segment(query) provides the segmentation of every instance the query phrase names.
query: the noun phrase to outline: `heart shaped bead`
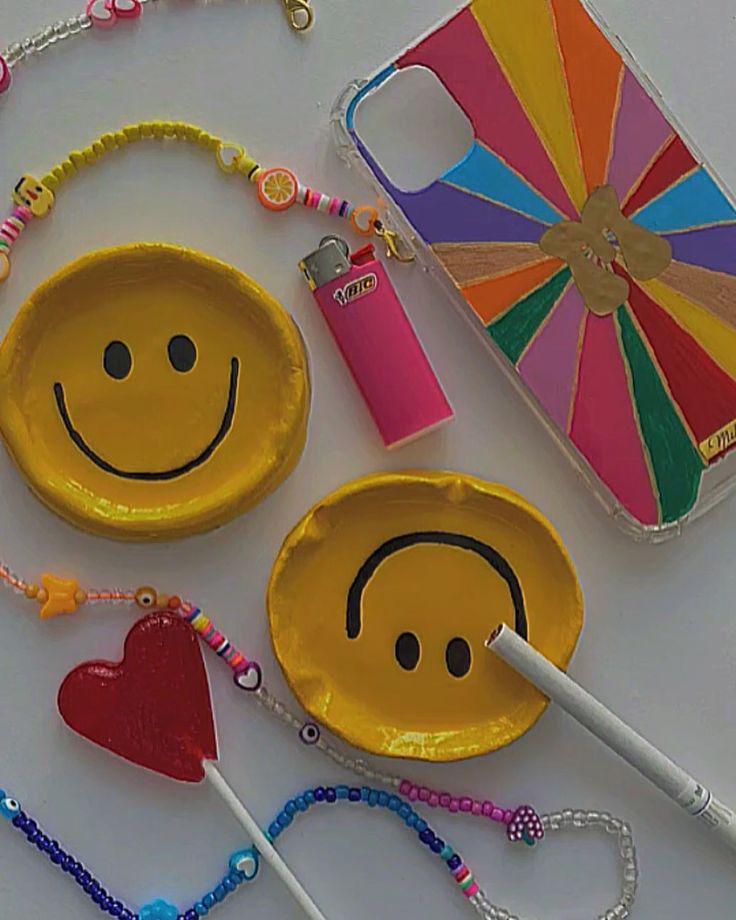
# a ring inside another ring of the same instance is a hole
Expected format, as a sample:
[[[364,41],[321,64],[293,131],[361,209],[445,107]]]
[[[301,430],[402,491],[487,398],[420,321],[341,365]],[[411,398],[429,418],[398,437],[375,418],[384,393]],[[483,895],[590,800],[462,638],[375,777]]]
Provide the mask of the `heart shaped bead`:
[[[0,54],[0,94],[6,92],[10,89],[12,82],[12,73],[5,59]]]
[[[236,685],[242,689],[250,692],[254,692],[258,690],[262,683],[262,671],[258,662],[249,662],[246,666],[235,673],[234,678]]]
[[[141,7],[140,0],[113,0],[112,5],[115,14],[121,18],[136,18],[140,16],[141,12]]]
[[[117,21],[117,15],[112,5],[111,0],[89,0],[85,10],[92,22],[93,26],[104,28],[109,28],[115,25]]]

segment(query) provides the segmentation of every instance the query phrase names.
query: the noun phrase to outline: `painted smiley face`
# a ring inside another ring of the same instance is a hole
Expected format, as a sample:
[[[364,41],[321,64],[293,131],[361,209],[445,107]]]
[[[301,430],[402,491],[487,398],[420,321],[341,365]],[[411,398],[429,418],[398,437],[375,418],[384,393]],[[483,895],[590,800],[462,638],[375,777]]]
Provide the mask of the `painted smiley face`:
[[[156,482],[173,480],[197,468],[208,459],[229,434],[234,420],[240,370],[240,360],[234,356],[229,361],[230,367],[226,401],[220,422],[212,439],[197,453],[187,460],[167,469],[146,470],[142,469],[122,469],[99,454],[89,445],[81,431],[76,428],[72,420],[67,403],[64,385],[61,381],[56,381],[53,386],[54,396],[59,415],[71,440],[98,468],[122,479]],[[107,375],[116,380],[124,380],[132,373],[133,361],[130,347],[124,342],[116,338],[104,348],[102,364]],[[180,373],[188,373],[193,370],[197,357],[197,347],[189,336],[177,333],[169,341],[167,348],[168,359],[173,369]]]
[[[264,291],[238,271],[196,252],[159,244],[138,244],[95,253],[69,266],[39,288],[22,307],[0,350],[0,427],[10,451],[35,492],[50,507],[75,524],[104,535],[134,539],[165,539],[209,529],[245,510],[278,485],[296,464],[304,445],[309,404],[309,385],[305,352],[297,329],[283,309]]]
[[[572,564],[553,529],[535,509],[508,489],[455,473],[377,474],[344,487],[314,507],[288,537],[274,567],[267,597],[274,653],[299,701],[315,719],[357,746],[376,754],[432,760],[452,760],[493,751],[518,737],[534,723],[546,706],[545,699],[483,646],[497,623],[506,622],[561,667],[566,667],[582,627],[582,599]]]

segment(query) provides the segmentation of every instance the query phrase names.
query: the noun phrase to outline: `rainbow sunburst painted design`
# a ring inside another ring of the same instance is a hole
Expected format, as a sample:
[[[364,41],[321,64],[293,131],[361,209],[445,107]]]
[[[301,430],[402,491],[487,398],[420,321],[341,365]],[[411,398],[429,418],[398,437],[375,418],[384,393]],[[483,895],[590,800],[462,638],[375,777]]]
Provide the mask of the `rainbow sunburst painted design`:
[[[489,334],[540,403],[629,515],[642,526],[667,525],[684,517],[696,503],[704,470],[736,443],[736,210],[577,0],[475,0],[372,80],[353,101],[346,120],[363,157],[421,237],[427,242]],[[409,193],[392,185],[354,131],[353,114],[359,99],[398,69],[418,65],[431,69],[469,117],[476,138],[467,155],[427,188]],[[626,290],[610,273],[627,282],[629,295],[615,309],[595,311],[578,286],[570,262],[547,254],[539,247],[544,233],[564,222],[579,222],[586,202],[604,185],[618,204],[620,225],[649,232],[659,242],[657,276],[646,278],[626,261],[623,245],[609,266],[609,291]]]

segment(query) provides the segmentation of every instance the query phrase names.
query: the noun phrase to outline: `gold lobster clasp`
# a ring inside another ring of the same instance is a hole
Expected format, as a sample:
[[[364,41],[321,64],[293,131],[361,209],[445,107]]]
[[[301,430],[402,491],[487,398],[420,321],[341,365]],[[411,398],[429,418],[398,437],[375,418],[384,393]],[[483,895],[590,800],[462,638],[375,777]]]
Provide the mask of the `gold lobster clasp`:
[[[291,28],[298,32],[306,31],[311,28],[314,21],[314,10],[308,0],[282,0]]]
[[[386,254],[388,258],[392,258],[401,263],[410,263],[414,261],[415,257],[406,244],[397,232],[386,227],[380,220],[375,220],[373,228],[375,234],[382,240],[386,247]]]

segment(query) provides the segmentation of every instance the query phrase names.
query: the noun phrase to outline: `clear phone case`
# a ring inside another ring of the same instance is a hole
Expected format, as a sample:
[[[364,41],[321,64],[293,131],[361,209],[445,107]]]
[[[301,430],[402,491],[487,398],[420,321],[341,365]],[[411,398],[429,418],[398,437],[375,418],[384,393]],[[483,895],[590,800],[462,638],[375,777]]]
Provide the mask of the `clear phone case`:
[[[736,484],[736,214],[733,199],[623,46],[588,5],[576,0],[529,0],[511,5],[501,0],[473,0],[423,36],[372,77],[349,85],[333,109],[333,127],[340,154],[361,170],[388,203],[389,219],[485,340],[490,352],[540,417],[603,505],[625,530],[638,539],[658,541],[680,533],[683,525],[718,503]],[[430,70],[465,115],[473,130],[470,146],[458,160],[422,188],[406,191],[391,179],[356,127],[356,116],[393,78],[410,67]]]

